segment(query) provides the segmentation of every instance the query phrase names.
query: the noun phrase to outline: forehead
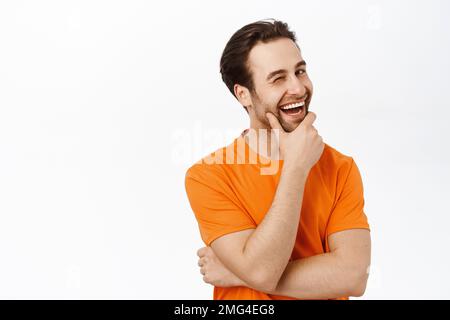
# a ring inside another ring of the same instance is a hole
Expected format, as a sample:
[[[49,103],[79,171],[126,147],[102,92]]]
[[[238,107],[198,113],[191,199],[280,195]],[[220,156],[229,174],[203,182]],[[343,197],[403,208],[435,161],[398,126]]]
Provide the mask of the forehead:
[[[289,70],[293,68],[297,62],[303,60],[299,49],[292,40],[286,38],[282,38],[266,43],[260,42],[252,48],[249,54],[248,63],[251,70],[255,78],[265,77],[274,70],[283,69]]]

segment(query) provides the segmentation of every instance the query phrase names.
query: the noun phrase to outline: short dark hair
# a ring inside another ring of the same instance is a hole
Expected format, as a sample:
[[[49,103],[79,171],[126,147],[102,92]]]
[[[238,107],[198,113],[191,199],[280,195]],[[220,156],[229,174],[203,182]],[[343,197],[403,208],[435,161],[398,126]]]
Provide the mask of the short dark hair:
[[[251,72],[248,65],[248,59],[249,53],[254,46],[259,42],[267,43],[280,38],[289,38],[297,45],[295,32],[291,31],[286,23],[273,19],[265,19],[244,26],[232,35],[225,47],[220,60],[220,71],[222,79],[232,94],[237,98],[234,92],[234,85],[239,84],[247,88],[252,92],[255,90]]]

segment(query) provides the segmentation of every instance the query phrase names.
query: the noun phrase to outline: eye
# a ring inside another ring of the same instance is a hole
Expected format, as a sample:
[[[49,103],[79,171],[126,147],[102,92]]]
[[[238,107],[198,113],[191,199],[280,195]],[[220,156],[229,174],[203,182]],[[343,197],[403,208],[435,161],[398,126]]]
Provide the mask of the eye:
[[[300,69],[301,70],[297,70],[297,74],[304,75],[302,74],[306,73],[306,70]]]
[[[276,78],[273,82],[276,82],[281,79],[284,79],[284,77],[280,77]]]

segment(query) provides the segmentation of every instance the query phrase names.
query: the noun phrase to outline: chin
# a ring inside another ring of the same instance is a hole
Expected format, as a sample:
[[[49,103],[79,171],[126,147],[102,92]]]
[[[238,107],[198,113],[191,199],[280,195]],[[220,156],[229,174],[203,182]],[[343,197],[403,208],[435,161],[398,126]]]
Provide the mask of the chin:
[[[299,125],[301,122],[301,121],[297,123],[283,123],[282,125],[283,129],[287,132],[291,132],[295,130]]]

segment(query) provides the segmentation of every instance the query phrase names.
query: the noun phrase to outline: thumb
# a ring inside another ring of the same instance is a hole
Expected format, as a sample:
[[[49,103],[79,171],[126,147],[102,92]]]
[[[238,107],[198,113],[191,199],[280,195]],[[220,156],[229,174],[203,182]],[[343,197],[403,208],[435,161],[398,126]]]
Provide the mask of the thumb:
[[[267,113],[266,114],[266,118],[267,118],[272,129],[279,129],[284,131],[276,116],[273,113],[269,112]]]

